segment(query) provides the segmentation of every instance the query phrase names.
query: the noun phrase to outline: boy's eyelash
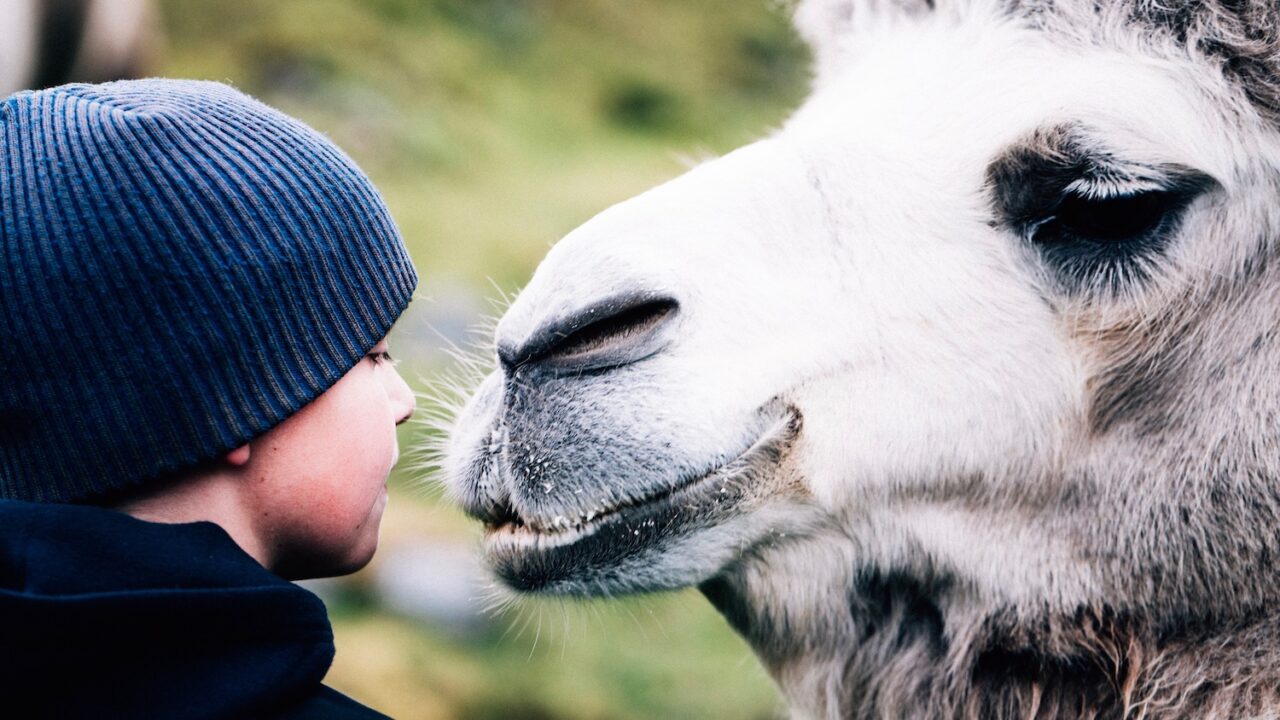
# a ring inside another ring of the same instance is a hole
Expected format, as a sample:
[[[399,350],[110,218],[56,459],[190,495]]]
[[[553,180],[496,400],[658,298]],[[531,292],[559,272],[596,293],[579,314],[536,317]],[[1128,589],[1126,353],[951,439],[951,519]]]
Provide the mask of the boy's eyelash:
[[[376,366],[384,363],[390,363],[394,365],[398,362],[388,353],[390,352],[372,352],[367,354],[366,358],[370,359]]]

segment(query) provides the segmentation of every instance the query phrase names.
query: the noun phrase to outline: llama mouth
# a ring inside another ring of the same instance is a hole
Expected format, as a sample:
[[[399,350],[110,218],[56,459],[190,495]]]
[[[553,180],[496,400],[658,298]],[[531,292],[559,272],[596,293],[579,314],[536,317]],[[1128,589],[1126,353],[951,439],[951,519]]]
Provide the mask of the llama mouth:
[[[769,482],[801,431],[802,418],[797,408],[774,401],[762,410],[769,420],[763,432],[744,452],[719,466],[650,495],[569,519],[562,516],[540,521],[521,517],[513,512],[497,524],[487,524],[483,548],[492,568],[513,589],[531,592],[557,592],[570,575],[586,575],[616,571],[629,561],[670,541],[744,512],[751,505],[780,491]]]

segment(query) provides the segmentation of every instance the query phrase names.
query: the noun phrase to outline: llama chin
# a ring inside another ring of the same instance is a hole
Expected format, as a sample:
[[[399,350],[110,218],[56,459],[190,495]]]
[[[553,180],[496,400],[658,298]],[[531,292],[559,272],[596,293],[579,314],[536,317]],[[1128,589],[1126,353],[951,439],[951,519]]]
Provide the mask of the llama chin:
[[[524,592],[609,595],[697,585],[750,642],[801,718],[1280,717],[1280,587],[1273,562],[1280,554],[1280,386],[1273,377],[1280,360],[1280,213],[1274,200],[1280,180],[1280,10],[1265,3],[1158,5],[1149,3],[807,0],[796,8],[797,27],[815,48],[813,93],[777,132],[602,213],[555,245],[494,332],[498,366],[455,420],[445,468],[462,507],[489,527],[485,556],[502,580]]]
[[[522,592],[588,592],[592,583],[620,592],[676,588],[697,583],[731,561],[744,536],[757,537],[770,532],[780,523],[760,511],[766,503],[799,505],[804,489],[785,480],[784,462],[801,429],[801,418],[793,408],[771,407],[767,409],[768,426],[749,446],[730,460],[675,482],[672,486],[643,497],[545,519],[523,516],[514,511],[487,522],[484,550],[488,563],[507,585]]]

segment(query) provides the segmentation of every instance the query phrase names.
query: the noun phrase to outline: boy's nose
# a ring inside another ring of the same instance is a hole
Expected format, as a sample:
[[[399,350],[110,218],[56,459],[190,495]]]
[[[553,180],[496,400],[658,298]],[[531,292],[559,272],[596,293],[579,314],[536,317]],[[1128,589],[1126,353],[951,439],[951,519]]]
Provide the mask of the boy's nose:
[[[394,379],[390,383],[388,390],[388,397],[393,407],[397,425],[407,421],[414,413],[416,406],[416,397],[407,383],[397,372],[393,372]]]

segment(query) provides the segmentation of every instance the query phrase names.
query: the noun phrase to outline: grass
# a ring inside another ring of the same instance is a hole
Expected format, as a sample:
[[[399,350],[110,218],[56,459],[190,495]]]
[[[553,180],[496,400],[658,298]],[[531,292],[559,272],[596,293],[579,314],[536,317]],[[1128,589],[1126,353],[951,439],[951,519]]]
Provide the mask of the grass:
[[[160,0],[166,43],[156,74],[224,80],[311,123],[349,152],[381,188],[422,274],[421,296],[399,327],[409,378],[446,368],[448,360],[424,341],[449,291],[480,299],[520,287],[551,243],[598,211],[684,171],[682,156],[712,156],[751,141],[782,120],[807,89],[807,59],[779,4],[766,0]],[[328,682],[395,717],[431,719],[769,718],[778,716],[777,694],[746,646],[694,592],[613,602],[535,601],[498,624],[517,623],[516,631],[467,638],[387,612],[370,593],[368,572],[352,577],[332,605],[339,653]],[[420,472],[402,469],[393,479],[394,495],[384,527],[384,545],[475,538],[475,528],[433,490],[423,493]],[[421,446],[426,430],[414,429],[402,435],[402,446]]]

